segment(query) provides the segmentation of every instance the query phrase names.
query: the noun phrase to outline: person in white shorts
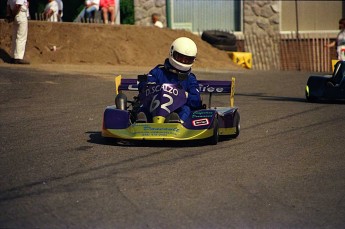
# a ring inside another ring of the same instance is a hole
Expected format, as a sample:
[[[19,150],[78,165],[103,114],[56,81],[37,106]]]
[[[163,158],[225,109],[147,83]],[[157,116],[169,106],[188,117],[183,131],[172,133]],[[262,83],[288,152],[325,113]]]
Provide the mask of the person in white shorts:
[[[336,40],[328,44],[326,44],[326,47],[330,48],[331,47],[335,47],[336,45],[336,48],[338,56],[338,60],[345,61],[345,18],[343,18],[339,20],[339,27],[340,31],[337,36]]]
[[[63,1],[61,0],[56,0],[56,1],[58,5],[58,21],[61,22],[62,22],[63,12]]]
[[[160,14],[156,13],[153,13],[151,16],[152,24],[157,27],[159,28],[163,28],[164,27],[162,22],[160,20]]]
[[[53,0],[48,0],[48,4],[47,2],[44,12],[44,17],[47,21],[52,22],[58,22],[58,14],[59,8],[58,10],[58,5],[57,1]]]
[[[9,22],[13,22],[12,45],[11,51],[12,59],[12,64],[29,64],[29,62],[24,59],[25,49],[27,40],[28,30],[28,19],[29,13],[27,0],[7,0],[7,6],[6,17]]]

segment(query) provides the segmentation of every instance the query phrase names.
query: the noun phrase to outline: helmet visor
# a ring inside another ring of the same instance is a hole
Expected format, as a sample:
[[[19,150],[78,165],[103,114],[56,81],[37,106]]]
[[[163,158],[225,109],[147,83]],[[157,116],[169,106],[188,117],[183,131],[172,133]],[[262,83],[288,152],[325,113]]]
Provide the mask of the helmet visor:
[[[175,51],[173,53],[173,58],[177,61],[184,64],[188,64],[188,65],[193,63],[195,59],[195,57],[193,56],[187,56]]]

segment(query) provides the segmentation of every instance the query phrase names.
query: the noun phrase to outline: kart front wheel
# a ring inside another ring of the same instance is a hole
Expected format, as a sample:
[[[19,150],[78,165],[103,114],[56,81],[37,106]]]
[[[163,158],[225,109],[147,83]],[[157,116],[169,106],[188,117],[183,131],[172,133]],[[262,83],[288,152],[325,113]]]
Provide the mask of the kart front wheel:
[[[238,111],[236,111],[234,115],[234,119],[233,122],[236,129],[236,130],[235,134],[230,135],[230,138],[237,138],[239,136],[240,132],[240,115]]]
[[[305,89],[305,95],[307,102],[315,102],[316,98],[310,95],[310,90],[308,84]]]
[[[212,145],[217,145],[217,144],[219,140],[219,129],[218,120],[216,117],[213,122],[213,136],[209,138],[209,144]]]

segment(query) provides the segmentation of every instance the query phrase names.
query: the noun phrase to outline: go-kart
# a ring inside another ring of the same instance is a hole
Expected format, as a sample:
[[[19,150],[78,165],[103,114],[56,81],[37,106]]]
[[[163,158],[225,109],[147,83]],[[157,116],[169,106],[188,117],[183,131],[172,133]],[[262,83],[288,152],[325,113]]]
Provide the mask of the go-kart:
[[[111,138],[119,140],[161,140],[165,141],[200,140],[204,140],[209,144],[217,144],[220,138],[225,139],[236,138],[240,132],[240,115],[237,107],[234,107],[234,94],[235,78],[230,81],[214,81],[198,80],[200,93],[209,93],[209,104],[207,109],[205,104],[197,110],[193,110],[185,122],[173,117],[174,111],[184,105],[187,99],[185,91],[174,84],[161,84],[163,85],[149,84],[146,85],[145,92],[133,97],[133,100],[129,101],[123,91],[138,91],[138,79],[122,79],[121,75],[115,78],[115,105],[107,106],[104,112],[103,120],[102,135],[105,138]],[[211,99],[213,93],[225,93],[230,95],[229,101],[231,107],[211,107]],[[152,121],[141,120],[137,116],[142,106],[147,107],[152,117]]]
[[[314,102],[320,100],[341,100],[345,99],[345,61],[339,61],[334,65],[334,70],[332,75],[313,75],[309,77],[305,90],[306,99],[310,102]]]

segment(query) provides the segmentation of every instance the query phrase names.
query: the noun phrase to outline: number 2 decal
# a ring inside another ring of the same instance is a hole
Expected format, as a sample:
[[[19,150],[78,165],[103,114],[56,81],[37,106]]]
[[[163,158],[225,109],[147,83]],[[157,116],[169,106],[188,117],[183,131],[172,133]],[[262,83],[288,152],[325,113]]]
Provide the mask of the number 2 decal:
[[[163,97],[165,97],[169,99],[169,101],[161,105],[161,108],[165,110],[169,113],[170,113],[170,109],[168,109],[168,105],[169,106],[173,103],[173,99],[170,95],[166,94],[163,94]]]
[[[169,106],[173,103],[173,99],[170,95],[166,94],[163,94],[163,97],[165,97],[169,99],[169,101],[165,103],[161,104],[160,105],[160,101],[158,100],[156,100],[157,95],[154,95],[154,96],[151,102],[150,107],[150,112],[153,112],[155,110],[161,105],[161,107],[161,108],[165,110],[169,113],[170,113],[170,109],[167,107]]]

